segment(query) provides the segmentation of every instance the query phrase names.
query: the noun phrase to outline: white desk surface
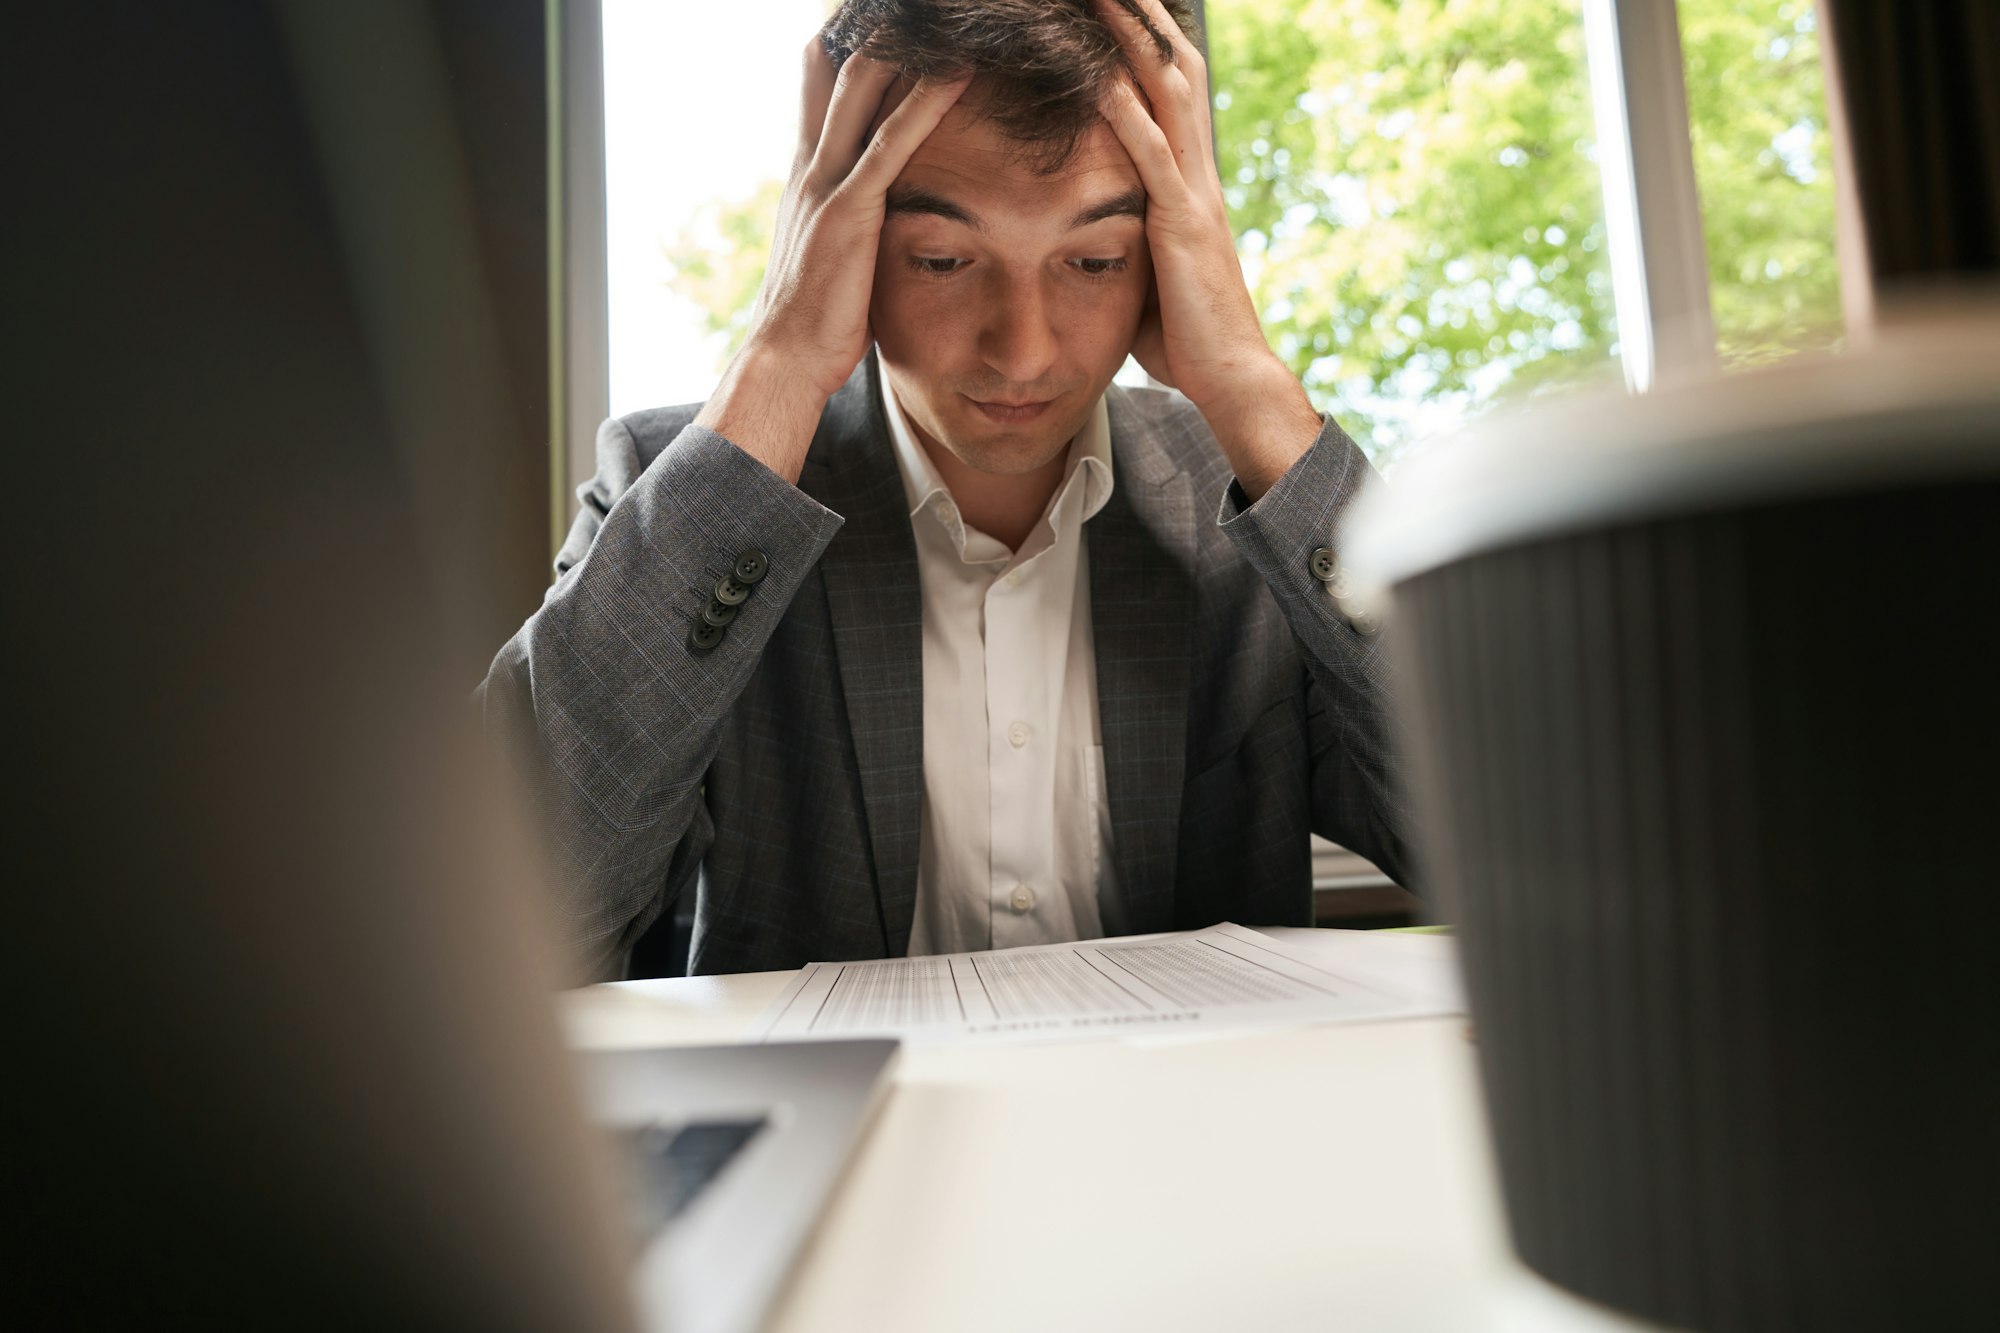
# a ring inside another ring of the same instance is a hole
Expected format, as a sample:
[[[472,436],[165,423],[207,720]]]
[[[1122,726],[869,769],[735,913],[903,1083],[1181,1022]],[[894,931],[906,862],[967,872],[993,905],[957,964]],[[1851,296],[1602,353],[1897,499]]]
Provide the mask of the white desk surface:
[[[1477,1093],[1475,1057],[1464,1018],[1321,1027],[1173,1044],[1118,1043],[906,1049],[889,1095],[777,1307],[769,1333],[839,1330],[1304,1330],[1553,1333],[1659,1330],[1567,1296],[1514,1261],[1506,1242]],[[572,1043],[592,1048],[739,1040],[794,974],[777,972],[601,985],[564,997]],[[1412,948],[1450,950],[1446,937],[1403,936]],[[1308,947],[1319,931],[1272,931]]]

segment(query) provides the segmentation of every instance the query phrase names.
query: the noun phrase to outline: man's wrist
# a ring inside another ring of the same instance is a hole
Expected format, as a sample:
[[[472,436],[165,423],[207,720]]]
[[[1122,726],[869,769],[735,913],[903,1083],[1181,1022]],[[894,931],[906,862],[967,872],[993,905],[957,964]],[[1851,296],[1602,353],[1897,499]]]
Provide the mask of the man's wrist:
[[[826,404],[826,396],[800,375],[790,361],[752,340],[738,352],[694,423],[719,433],[789,483],[797,484],[806,454]]]
[[[1227,396],[1196,404],[1219,442],[1245,494],[1254,504],[1310,449],[1324,423],[1299,382],[1276,356],[1269,356],[1258,369],[1241,377]]]

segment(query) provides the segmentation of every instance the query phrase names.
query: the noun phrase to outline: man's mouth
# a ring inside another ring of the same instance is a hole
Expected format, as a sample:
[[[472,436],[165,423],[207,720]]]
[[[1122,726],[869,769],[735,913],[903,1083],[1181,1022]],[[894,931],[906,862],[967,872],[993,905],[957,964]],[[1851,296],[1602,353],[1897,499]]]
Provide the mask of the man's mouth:
[[[1031,401],[981,400],[967,396],[967,400],[992,421],[1004,424],[1017,424],[1035,420],[1052,405],[1055,399]]]

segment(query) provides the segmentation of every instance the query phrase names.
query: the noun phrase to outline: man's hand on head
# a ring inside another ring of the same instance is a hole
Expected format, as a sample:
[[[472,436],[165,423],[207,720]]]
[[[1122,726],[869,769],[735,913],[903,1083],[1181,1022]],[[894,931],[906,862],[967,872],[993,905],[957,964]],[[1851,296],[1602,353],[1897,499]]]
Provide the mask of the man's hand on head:
[[[816,34],[805,52],[799,143],[748,335],[696,422],[727,437],[787,480],[795,483],[825,402],[847,379],[868,349],[872,287],[887,191],[906,163],[964,91],[967,81],[922,80],[910,88],[894,67],[857,52],[836,71]]]
[[[1322,425],[1302,387],[1266,343],[1234,247],[1214,158],[1206,61],[1156,0],[1095,0],[1100,15],[1128,55],[1145,97],[1123,78],[1115,82],[1100,109],[1136,166],[1147,194],[1146,234],[1153,264],[1156,300],[1139,332],[1133,353],[1153,377],[1180,390],[1203,414],[1221,444],[1242,487],[1252,500],[1261,497],[1310,447]]]

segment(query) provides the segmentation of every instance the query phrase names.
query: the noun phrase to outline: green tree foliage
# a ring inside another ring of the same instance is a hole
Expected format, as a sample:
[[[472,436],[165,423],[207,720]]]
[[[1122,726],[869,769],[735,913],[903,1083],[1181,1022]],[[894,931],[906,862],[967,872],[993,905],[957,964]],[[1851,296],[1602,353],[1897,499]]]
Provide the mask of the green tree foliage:
[[[782,179],[772,178],[760,184],[746,199],[713,201],[701,208],[664,249],[672,267],[671,288],[703,312],[705,331],[719,338],[718,375],[740,347],[747,332],[754,301],[763,279],[784,185]]]
[[[1322,408],[1335,411],[1378,460],[1386,460],[1415,436],[1505,392],[1526,392],[1605,371],[1616,340],[1580,18],[1573,0],[1213,0],[1209,6],[1211,62],[1218,71],[1216,105],[1218,163],[1247,275],[1273,344]]]
[[[1718,346],[1725,365],[1769,361],[1792,351],[1829,347],[1839,340],[1841,320],[1834,232],[1833,176],[1813,0],[1679,0],[1693,153],[1703,209]]]
[[[1208,0],[1218,163],[1245,273],[1271,342],[1321,408],[1334,411],[1379,462],[1388,462],[1414,438],[1498,400],[1617,375],[1615,324],[1579,0]],[[1811,0],[1680,0],[1692,132],[1721,350],[1727,363],[1749,363],[1829,342],[1838,326],[1830,162]],[[700,308],[719,345],[718,371],[740,344],[763,269],[782,187],[774,178],[747,199],[710,204],[669,246],[674,288]]]
[[[1209,0],[1218,158],[1241,255],[1270,339],[1321,407],[1337,412],[1379,462],[1390,459],[1415,436],[1496,400],[1611,374],[1616,337],[1582,22],[1577,0]],[[1839,324],[1830,163],[1812,0],[1680,0],[1691,124],[1720,349],[1726,365],[1756,362],[1832,342]]]

